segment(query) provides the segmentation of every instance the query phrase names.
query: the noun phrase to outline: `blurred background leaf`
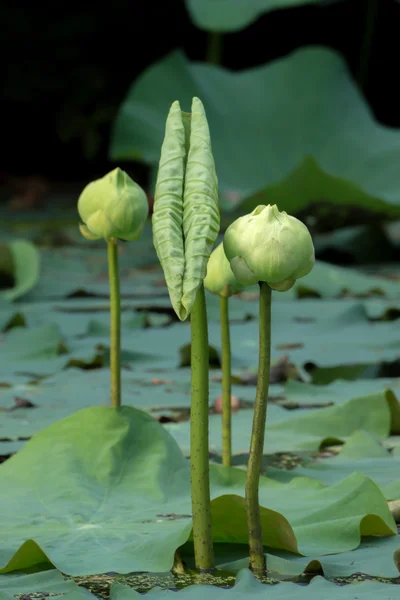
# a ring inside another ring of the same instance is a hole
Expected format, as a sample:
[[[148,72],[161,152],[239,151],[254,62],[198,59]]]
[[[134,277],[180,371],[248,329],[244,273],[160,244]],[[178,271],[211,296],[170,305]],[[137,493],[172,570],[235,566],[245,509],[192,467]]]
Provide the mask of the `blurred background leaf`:
[[[0,244],[0,298],[11,301],[21,297],[34,287],[38,281],[40,269],[40,257],[39,250],[29,241],[21,239],[12,241],[8,244]]]
[[[212,66],[189,62],[181,51],[176,51],[145,71],[130,90],[116,120],[110,154],[115,161],[139,159],[152,166],[157,166],[167,110],[173,100],[179,98],[183,106],[188,106],[193,95],[201,97],[205,105],[213,138],[213,150],[218,171],[220,191],[224,207],[246,201],[239,209],[246,213],[258,204],[277,203],[280,208],[295,213],[312,203],[327,201],[354,206],[358,205],[389,214],[400,214],[400,197],[398,187],[398,165],[400,161],[400,132],[383,127],[376,122],[353,82],[342,57],[326,48],[313,47],[299,50],[284,58],[265,66],[238,73]]]
[[[323,4],[325,0],[247,0],[244,2],[240,0],[186,0],[186,4],[195,25],[200,28],[208,31],[223,32],[230,32],[238,30],[248,26],[261,15],[268,12],[281,9],[301,6],[307,4]]]

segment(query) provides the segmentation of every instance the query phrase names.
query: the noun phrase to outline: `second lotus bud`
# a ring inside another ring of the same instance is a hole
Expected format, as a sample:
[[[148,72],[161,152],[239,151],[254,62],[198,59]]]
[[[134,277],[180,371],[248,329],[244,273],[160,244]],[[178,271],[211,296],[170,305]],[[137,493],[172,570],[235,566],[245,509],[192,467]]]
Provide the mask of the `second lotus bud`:
[[[78,212],[83,222],[80,226],[80,230],[83,236],[91,240],[103,238],[108,241],[111,237],[129,241],[137,239],[141,235],[148,216],[148,204],[147,197],[143,189],[137,184],[120,168],[116,168],[105,176],[88,184],[81,193],[78,203]]]
[[[245,287],[237,281],[224,252],[223,242],[221,242],[213,251],[207,265],[207,274],[204,280],[204,285],[208,291],[214,294],[226,297],[229,297],[241,291]]]

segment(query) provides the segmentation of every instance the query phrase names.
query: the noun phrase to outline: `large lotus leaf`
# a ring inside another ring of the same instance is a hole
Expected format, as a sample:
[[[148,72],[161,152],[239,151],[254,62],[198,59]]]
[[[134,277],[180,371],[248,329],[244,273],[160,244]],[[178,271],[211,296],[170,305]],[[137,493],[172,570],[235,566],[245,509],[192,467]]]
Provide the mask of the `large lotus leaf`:
[[[69,408],[71,413],[81,408],[96,405],[109,405],[109,395],[110,373],[109,368],[86,370],[71,368],[32,383],[18,382],[14,385],[0,391],[0,408],[11,409],[16,395],[23,397],[31,402],[39,409]],[[170,409],[190,409],[190,393],[191,389],[190,370],[186,369],[169,369],[162,378],[153,373],[147,373],[147,363],[143,369],[136,368],[134,373],[125,370],[121,372],[122,386],[122,403],[144,410]],[[210,381],[210,403],[220,394],[221,383],[214,381]],[[235,391],[242,386],[234,386]]]
[[[385,393],[377,392],[364,397],[353,399],[344,404],[327,408],[297,411],[288,411],[273,404],[268,407],[267,428],[263,453],[268,454],[280,452],[317,452],[325,443],[339,443],[346,440],[358,429],[363,429],[378,438],[384,438],[389,434],[391,423],[390,403]],[[232,415],[232,454],[246,454],[249,448],[253,414],[251,410],[242,410]],[[184,453],[190,455],[190,427],[188,421],[180,423],[168,423],[164,425],[176,440]],[[209,421],[210,451],[220,454],[222,440],[221,419],[220,415],[211,415]]]
[[[390,237],[390,233],[385,231],[385,226],[381,226],[379,222],[368,225],[362,225],[341,227],[329,232],[313,235],[313,240],[316,256],[322,259],[326,256],[337,257],[342,264],[346,264],[361,265],[371,263],[377,265],[377,263],[389,263],[396,260],[397,256],[397,249]]]
[[[400,378],[392,379],[376,378],[378,379],[363,379],[352,381],[345,381],[337,380],[327,386],[307,384],[292,380],[287,383],[284,389],[284,399],[278,403],[284,406],[291,407],[298,406],[304,408],[311,407],[316,405],[322,407],[332,404],[343,404],[353,399],[361,403],[363,402],[363,398],[374,392],[382,392],[388,403],[391,413],[391,433],[400,434],[400,405],[397,397],[400,397]]]
[[[274,481],[266,477],[260,478],[259,493],[260,506],[277,512],[284,516],[293,528],[297,542],[297,548],[292,550],[308,556],[315,553],[327,554],[344,552],[357,547],[360,542],[360,536],[377,535],[397,535],[396,525],[382,494],[377,485],[360,473],[354,473],[330,488],[309,478],[298,478],[287,484]],[[244,499],[238,496],[244,495],[246,473],[242,470],[212,465],[210,472],[212,495],[222,495],[213,503],[213,517],[215,521],[213,532],[217,541],[228,540],[237,543],[247,540],[246,535],[241,535],[240,523],[247,520],[236,518],[245,510]],[[236,523],[236,529],[228,532],[222,524],[224,511],[227,507],[226,497],[221,494],[237,494],[232,500],[230,508],[231,520]],[[288,529],[285,541],[287,546],[292,543]],[[220,509],[217,514],[218,505]]]
[[[305,408],[309,405],[318,405],[322,406],[332,404],[343,404],[354,398],[361,398],[374,392],[378,392],[391,389],[396,395],[400,396],[400,378],[379,378],[375,379],[362,379],[351,381],[337,380],[328,385],[313,385],[292,380],[287,382],[283,389],[284,400],[280,404],[296,405]]]
[[[60,372],[51,377],[47,377],[34,383],[19,383],[0,392],[0,438],[14,440],[21,438],[26,440],[46,427],[82,408],[93,406],[110,406],[110,373],[109,368],[86,370],[72,368]],[[143,410],[174,417],[181,411],[187,412],[191,403],[191,394],[190,371],[186,369],[172,369],[158,377],[148,373],[145,368],[142,372],[134,372],[123,370],[121,374],[122,386],[122,404]],[[220,384],[210,381],[210,404],[220,395]],[[16,451],[13,443],[1,442],[0,447],[0,455],[2,451],[1,443],[5,454],[10,454]],[[15,398],[29,402],[34,406],[16,407]]]
[[[65,573],[84,574],[103,572],[166,571],[171,568],[175,550],[187,540],[191,530],[190,467],[173,440],[159,424],[146,414],[129,407],[118,409],[97,407],[81,411],[58,422],[36,436],[16,455],[0,467],[1,532],[0,559],[4,572],[19,570],[50,561]],[[335,486],[327,488],[312,479],[299,479],[287,485],[264,478],[260,482],[261,490],[263,541],[266,546],[294,552],[317,553],[348,551],[359,544],[361,535],[393,535],[396,529],[385,499],[373,482],[360,474],[354,474]],[[212,467],[212,510],[215,541],[246,543],[247,537],[243,471]]]
[[[180,319],[185,320],[191,312],[198,289],[206,275],[207,263],[214,243],[219,231],[218,185],[211,146],[209,127],[202,103],[198,98],[193,98],[191,116],[181,112],[178,100],[172,104],[167,120],[156,185],[152,220],[154,245],[164,272],[173,308]]]
[[[289,471],[282,471],[275,469],[269,470],[269,475],[275,479],[286,482],[298,477],[308,477],[313,478],[327,485],[331,485],[340,481],[352,473],[357,472],[363,473],[379,485],[387,500],[395,500],[400,499],[400,456],[390,453],[371,435],[363,431],[356,431],[348,440],[341,450],[338,456],[330,458],[319,459],[304,467],[299,467]]]
[[[79,586],[71,580],[64,578],[60,572],[55,569],[31,574],[11,574],[0,575],[0,600],[14,600],[18,596],[25,598],[43,598],[49,596],[54,596],[69,600],[81,600],[88,599],[97,600],[89,591],[84,588]]]
[[[347,309],[347,316],[343,310],[342,317],[343,321],[339,323],[336,319],[319,321],[318,316],[308,322],[280,322],[272,323],[272,337],[273,359],[277,358],[278,352],[288,354],[293,362],[299,366],[310,362],[320,367],[334,367],[348,365],[369,365],[387,361],[394,361],[399,357],[400,342],[396,327],[390,322],[365,323],[361,314],[358,318],[359,308],[354,306]],[[258,358],[258,325],[255,320],[244,324],[234,324],[231,328],[232,353],[235,360],[240,360],[242,368],[246,367],[252,369],[257,368]],[[211,322],[209,339],[211,345],[220,348],[218,329]]]
[[[84,410],[60,421],[34,437],[23,450],[3,464],[0,469],[0,500],[2,504],[0,519],[0,564],[4,565],[2,572],[8,572],[50,562],[64,572],[77,575],[102,572],[167,571],[172,567],[175,550],[187,540],[191,530],[190,468],[174,441],[159,423],[146,414],[129,407],[116,410],[98,407]],[[243,502],[238,506],[229,496],[223,496],[213,508],[213,518],[218,521],[219,536],[225,541],[227,536],[232,536],[237,528],[242,532],[240,543],[247,540],[246,517]],[[292,529],[285,517],[271,509],[263,508],[264,544],[297,552],[297,543]],[[213,497],[229,491],[228,485],[217,485]],[[235,508],[240,520],[233,522],[230,516]],[[383,519],[379,533],[388,532]]]
[[[35,358],[54,358],[59,352],[59,347],[63,340],[59,330],[54,324],[49,324],[38,327],[29,329],[21,328],[12,329],[8,334],[6,343],[0,346],[0,357],[1,361],[11,360],[11,358],[23,361],[28,361]]]
[[[50,251],[42,250],[42,266],[39,280],[35,288],[27,294],[27,301],[35,300],[34,304],[25,303],[17,308],[30,313],[32,325],[36,320],[44,320],[53,299],[52,310],[64,312],[66,323],[69,312],[71,332],[85,333],[87,323],[82,323],[82,317],[76,316],[77,325],[74,324],[75,305],[82,306],[86,302],[85,312],[91,307],[97,311],[101,305],[107,311],[108,301],[94,298],[68,300],[68,304],[62,299],[79,292],[107,297],[109,290],[106,252],[79,248],[56,249]],[[272,293],[280,302],[295,298],[299,295],[311,294],[327,298],[343,295],[366,296],[370,295],[391,298],[400,298],[400,286],[398,282],[364,273],[355,269],[347,269],[317,260],[312,272],[305,278],[298,280],[293,288],[284,294],[277,292]],[[122,306],[131,309],[171,308],[162,270],[156,268],[146,271],[133,268],[129,264],[129,258],[124,254],[120,255],[121,268],[121,296],[128,299]],[[154,264],[158,261],[154,248],[143,249],[148,263]],[[371,316],[379,315],[379,307]],[[218,298],[213,302],[217,308]],[[42,302],[45,309],[41,313]],[[7,307],[0,307],[1,312]]]
[[[303,278],[297,280],[293,288],[283,294],[282,292],[273,292],[273,296],[279,304],[298,297],[313,296],[318,296],[322,298],[364,297],[369,296],[374,297],[371,303],[376,302],[376,306],[368,310],[368,300],[365,305],[371,318],[384,317],[384,310],[396,309],[397,304],[395,300],[400,297],[400,283],[374,275],[368,274],[356,269],[337,266],[323,261],[317,260],[311,272]],[[259,307],[255,302],[252,307],[253,312]],[[252,295],[257,294],[256,290],[251,290]],[[383,297],[390,299],[389,304]]]
[[[306,4],[320,4],[322,0],[246,0],[244,3],[243,0],[186,0],[186,5],[193,21],[199,28],[206,30],[220,32],[230,32],[239,30],[249,25],[264,13],[279,9],[300,6]]]
[[[320,573],[328,577],[347,577],[357,573],[364,573],[371,576],[394,578],[398,576],[398,571],[393,559],[394,552],[400,548],[400,535],[390,536],[391,537],[380,538],[373,536],[363,538],[359,546],[350,552],[322,556],[314,554],[308,557],[298,556],[292,553],[277,550],[269,551],[267,555],[268,566],[271,576],[287,577],[299,575],[305,571],[311,573]],[[236,572],[248,566],[248,545],[215,544],[214,548],[217,568]],[[182,556],[191,560],[192,547],[186,544],[182,550]]]
[[[297,303],[288,300],[282,295],[274,296],[272,327],[272,359],[276,360],[284,353],[289,355],[291,362],[301,366],[310,362],[320,367],[339,367],[355,365],[378,365],[381,361],[395,361],[399,352],[399,337],[396,329],[391,322],[380,321],[368,322],[364,302],[307,300]],[[19,309],[29,328],[15,327],[4,336],[0,349],[0,379],[5,382],[21,372],[47,376],[57,372],[69,365],[87,368],[96,366],[96,356],[101,355],[101,365],[107,366],[109,339],[107,332],[107,302],[103,302],[102,312],[92,325],[93,337],[89,326],[93,312],[97,314],[99,303],[90,299],[86,313],[81,299],[79,311],[74,310],[75,302],[71,300],[71,305],[46,302],[30,306],[25,303]],[[179,367],[180,348],[190,342],[190,330],[178,323],[166,328],[135,329],[133,336],[131,326],[135,325],[135,315],[125,314],[122,336],[123,368],[154,372],[153,377],[171,379],[163,370]],[[257,367],[258,357],[258,326],[256,320],[240,323],[248,314],[257,318],[258,310],[257,301],[246,302],[232,297],[233,314],[237,315],[231,327],[232,347],[232,362],[234,371]],[[220,333],[217,310],[211,311],[215,322],[209,324],[210,346],[220,350]],[[7,309],[4,323],[8,323],[14,314]]]
[[[90,319],[92,302],[95,315],[100,301],[89,301],[88,312],[84,314],[83,301],[71,301],[70,313],[66,303],[40,303],[39,308],[25,304],[20,307],[29,323],[40,322],[41,326],[11,329],[4,337],[0,349],[0,407],[11,409],[17,396],[35,404],[37,408],[23,408],[0,414],[0,424],[5,438],[28,437],[59,418],[85,406],[108,404],[109,384],[109,368],[84,370],[62,371],[69,364],[87,368],[96,366],[96,355],[107,356],[109,341],[108,337],[76,339],[76,334],[84,331],[85,318]],[[396,328],[389,322],[368,322],[364,303],[351,300],[333,301],[306,300],[296,303],[275,297],[272,309],[272,356],[274,361],[284,353],[289,355],[290,361],[300,366],[310,361],[326,367],[353,365],[355,358],[365,364],[377,364],[383,360],[395,360],[399,354],[399,338]],[[124,403],[148,410],[186,408],[190,405],[190,369],[179,369],[180,348],[190,342],[190,328],[178,323],[167,328],[131,330],[127,327],[122,333],[123,393]],[[303,406],[314,404],[322,407],[332,402],[338,404],[359,398],[354,403],[361,407],[363,396],[389,388],[396,392],[396,382],[386,381],[355,383],[339,382],[331,386],[289,385],[282,403]],[[256,368],[258,359],[258,323],[254,320],[246,323],[232,323],[231,330],[234,374],[238,374],[246,368]],[[255,390],[253,386],[234,385],[233,393],[246,402],[254,402]],[[257,302],[246,302],[233,297],[231,305],[244,306],[242,318],[247,314],[257,315]],[[248,429],[238,426],[237,451],[246,451],[248,447]],[[210,345],[220,349],[220,331],[218,323],[210,323]],[[392,433],[398,432],[398,412],[395,401],[390,401]],[[212,381],[210,392],[211,404],[220,394],[220,382]],[[287,440],[292,448],[295,438],[288,432],[288,438],[280,438],[280,451],[290,450],[284,446]],[[313,449],[319,446],[322,437],[306,435]],[[212,443],[220,439],[219,423],[216,417]],[[277,407],[270,407],[285,415],[295,415]],[[37,380],[34,385],[26,385],[25,378]],[[38,375],[54,376],[37,382]],[[68,353],[57,354],[63,350],[63,339]],[[78,325],[74,326],[74,316],[80,317]],[[50,325],[53,315],[58,326]],[[75,313],[74,306],[80,307],[81,314]],[[185,432],[182,447],[187,448]],[[221,376],[217,369],[212,375]],[[96,349],[100,343],[104,350]],[[339,430],[340,440],[344,432]]]
[[[256,580],[249,569],[244,569],[238,573],[235,586],[229,590],[205,584],[198,584],[189,586],[185,589],[178,592],[172,592],[158,588],[153,589],[145,595],[150,600],[162,600],[176,594],[178,600],[202,600],[207,597],[217,600],[248,600],[255,598],[262,600],[351,600],[358,598],[368,600],[398,600],[398,586],[374,581],[367,581],[344,586],[339,586],[318,576],[314,578],[308,586],[301,586],[294,583],[281,583],[274,585],[266,585]],[[139,600],[143,596],[121,584],[117,583],[112,586],[110,600]]]
[[[41,253],[41,269],[39,281],[33,290],[29,292],[26,299],[30,301],[39,301],[63,298],[79,293],[107,297],[109,293],[107,254],[103,248],[93,248],[88,241],[88,246],[53,248],[42,248]],[[162,279],[162,273],[139,271],[140,268],[155,264],[157,260],[151,236],[151,229],[149,225],[145,227],[143,236],[135,242],[136,252],[128,252],[129,244],[120,244],[119,251],[119,261],[121,281],[121,294],[139,297],[153,297],[159,295],[167,295],[166,288],[155,284]]]
[[[29,241],[21,239],[12,241],[7,245],[0,245],[0,251],[9,252],[12,263],[12,275],[14,279],[14,284],[12,288],[0,291],[0,298],[4,298],[12,301],[24,295],[36,285],[39,279],[40,265],[40,255],[38,249]]]
[[[350,294],[356,296],[361,296],[371,294],[382,295],[392,298],[398,298],[400,295],[400,282],[385,280],[381,278],[368,275],[354,269],[340,267],[320,261],[316,261],[313,270],[305,277],[296,281],[295,287],[293,288],[296,293],[316,292],[323,298]]]
[[[4,457],[9,456],[16,453],[17,452],[25,445],[25,441],[1,441],[0,444],[0,457]]]
[[[280,209],[296,212],[316,200],[332,200],[337,203],[358,205],[390,212],[399,212],[398,177],[397,166],[400,160],[400,133],[375,122],[371,113],[357,89],[341,56],[328,48],[311,47],[301,49],[270,64],[241,72],[232,72],[211,65],[190,63],[179,50],[174,52],[146,70],[130,89],[116,120],[111,149],[113,160],[140,159],[151,166],[156,164],[163,133],[163,116],[172,101],[177,97],[187,106],[192,96],[198,95],[203,99],[213,137],[213,152],[218,170],[219,186],[222,202],[234,197],[236,203],[263,189],[255,200],[258,204],[277,203]]]
[[[81,411],[51,426],[33,439],[16,455],[0,466],[1,524],[0,564],[9,572],[50,560],[65,573],[83,574],[113,571],[126,572],[145,570],[165,571],[171,568],[175,549],[187,539],[191,529],[189,467],[175,443],[159,423],[146,414],[129,407],[115,411],[110,408],[97,407]],[[177,519],[166,518],[171,513],[176,513]]]

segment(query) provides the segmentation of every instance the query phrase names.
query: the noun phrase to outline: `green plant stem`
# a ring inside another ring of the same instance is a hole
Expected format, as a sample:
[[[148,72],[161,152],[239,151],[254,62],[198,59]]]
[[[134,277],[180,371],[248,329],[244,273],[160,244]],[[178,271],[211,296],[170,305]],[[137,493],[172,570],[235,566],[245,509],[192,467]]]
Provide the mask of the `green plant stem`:
[[[222,34],[218,32],[212,32],[214,31],[208,33],[208,40],[206,61],[210,64],[221,65],[222,61]]]
[[[207,571],[214,568],[210,495],[209,472],[208,410],[209,400],[209,358],[208,327],[204,288],[202,284],[197,293],[191,314],[191,411],[191,460],[191,484],[194,548],[196,569]]]
[[[225,296],[220,296],[220,318],[221,336],[222,358],[222,462],[224,466],[231,466],[231,458],[232,454],[231,447],[231,349],[230,340],[229,317],[229,298]]]
[[[362,42],[360,54],[360,61],[357,76],[357,81],[360,89],[363,93],[366,87],[368,76],[368,71],[369,67],[373,41],[377,18],[378,6],[378,0],[368,0],[365,4],[365,22]]]
[[[115,408],[121,406],[121,386],[120,363],[120,287],[118,261],[118,242],[116,238],[111,238],[107,241],[108,249],[108,261],[110,292],[110,362],[111,384],[111,406]]]
[[[271,322],[271,289],[266,282],[260,282],[259,317],[259,358],[258,377],[249,458],[246,476],[246,497],[249,543],[250,569],[257,575],[263,574],[266,569],[266,564],[263,547],[259,500],[259,481],[262,462],[267,409],[270,368]]]

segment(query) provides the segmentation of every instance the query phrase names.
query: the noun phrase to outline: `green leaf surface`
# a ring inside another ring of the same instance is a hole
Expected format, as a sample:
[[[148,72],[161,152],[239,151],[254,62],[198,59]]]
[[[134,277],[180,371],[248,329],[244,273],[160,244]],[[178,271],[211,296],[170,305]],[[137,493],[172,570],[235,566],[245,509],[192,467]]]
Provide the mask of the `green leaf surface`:
[[[42,250],[42,266],[39,279],[34,289],[27,294],[17,310],[6,304],[0,305],[0,316],[6,312],[9,318],[4,323],[0,320],[0,326],[4,327],[15,313],[22,310],[33,318],[45,320],[48,316],[45,311],[40,315],[40,305],[46,306],[46,311],[53,304],[53,310],[67,312],[68,305],[72,309],[86,302],[85,312],[89,299],[65,299],[74,294],[95,295],[104,299],[90,298],[90,303],[96,311],[100,305],[106,307],[109,289],[106,252],[102,250],[82,248]],[[384,312],[397,306],[396,301],[400,296],[400,283],[380,276],[373,275],[354,269],[347,269],[317,260],[310,274],[298,281],[292,289],[285,293],[273,292],[274,297],[278,299],[279,303],[308,295],[317,295],[323,298],[332,298],[346,296],[373,297],[376,308],[371,310],[371,318],[382,317]],[[171,309],[163,273],[160,267],[154,266],[147,271],[135,266],[136,255],[130,263],[130,256],[123,253],[120,257],[121,269],[121,294],[124,301],[123,310],[128,306],[133,310],[139,307],[150,312],[154,309]],[[153,266],[158,261],[153,247],[145,250],[145,257]],[[208,304],[214,307],[211,318],[216,321],[217,299],[211,294],[207,294]],[[80,327],[79,333],[85,333],[86,321]],[[235,305],[238,298],[231,298],[231,304]],[[258,308],[253,302],[253,312]],[[245,292],[253,292],[253,287]],[[72,317],[70,325],[74,326]],[[79,324],[79,314],[76,318]]]
[[[13,268],[14,285],[12,288],[0,291],[0,297],[10,301],[14,301],[24,295],[33,288],[38,282],[40,271],[40,255],[38,249],[29,241],[21,239],[9,242],[8,247],[11,253]]]
[[[25,445],[25,441],[1,441],[0,444],[0,456],[11,456],[11,455],[16,453],[17,452]],[[9,436],[9,434],[7,431],[7,436]]]
[[[20,384],[7,389],[0,393],[0,437],[4,439],[28,438],[55,422],[83,408],[94,406],[108,406],[110,402],[110,372],[108,368],[85,371],[71,368],[32,384]],[[163,413],[190,408],[191,399],[190,392],[190,373],[183,369],[170,370],[165,379],[165,373],[158,377],[153,374],[144,372],[138,373],[122,372],[122,404],[155,413]],[[35,408],[22,408],[14,409],[16,396],[32,403]],[[210,403],[220,394],[220,384],[211,381],[210,390]]]
[[[363,431],[356,431],[348,440],[336,457],[320,459],[310,464],[306,467],[299,467],[287,472],[273,469],[268,472],[270,476],[280,481],[289,481],[297,477],[309,477],[317,480],[326,485],[331,485],[345,478],[350,474],[357,472],[362,473],[379,485],[387,500],[395,500],[400,499],[400,456],[391,454],[372,436]]]
[[[159,424],[146,414],[129,407],[118,410],[99,407],[81,411],[54,424],[36,436],[16,455],[0,466],[0,499],[4,508],[0,515],[0,529],[3,541],[0,545],[0,561],[3,573],[23,569],[49,561],[64,572],[75,575],[101,572],[166,571],[171,568],[175,550],[187,540],[191,530],[191,515],[189,466],[173,440]],[[362,535],[394,535],[396,528],[382,493],[372,481],[360,474],[353,474],[338,484],[327,488],[318,482],[303,478],[285,485],[262,477],[260,494],[265,545],[302,554],[348,551],[358,546]],[[220,542],[246,543],[247,538],[246,517],[243,494],[245,473],[240,470],[213,466],[211,471],[214,538]]]
[[[143,413],[127,406],[118,411],[99,407],[84,410],[53,425],[30,441],[23,450],[3,464],[0,469],[2,505],[5,509],[0,517],[3,542],[0,547],[0,563],[4,565],[3,572],[25,568],[33,564],[32,551],[39,548],[64,573],[83,574],[113,571],[121,572],[142,571],[166,571],[171,568],[175,549],[185,541],[191,530],[191,518],[188,512],[189,488],[189,467],[173,440],[155,420]],[[179,516],[175,520],[164,516],[176,507]],[[23,542],[33,538],[36,543],[27,547]],[[183,495],[186,512],[181,513]]]
[[[64,578],[60,572],[56,570],[50,570],[31,574],[11,574],[0,575],[0,600],[14,600],[19,595],[23,595],[38,594],[34,597],[41,597],[52,596],[66,598],[70,600],[90,599],[95,600],[95,597],[87,590],[79,586],[72,581]]]
[[[39,327],[29,329],[21,328],[16,328],[10,331],[7,336],[7,343],[0,345],[0,360],[12,360],[27,361],[39,358],[53,358],[58,355],[60,343],[64,340],[56,326],[50,323]]]
[[[37,306],[20,305],[28,324],[37,323],[34,327],[12,329],[4,337],[0,349],[0,408],[12,409],[15,397],[24,398],[35,404],[36,409],[24,408],[0,413],[0,427],[6,439],[27,438],[55,421],[83,407],[109,404],[108,336],[99,335],[107,332],[109,318],[106,312],[97,312],[98,300],[93,301],[94,312],[83,310],[82,301],[71,301],[71,310],[67,313],[68,304],[41,303]],[[280,302],[275,298],[273,305],[273,361],[286,353],[298,367],[310,362],[327,367],[353,365],[355,357],[366,365],[398,357],[398,332],[390,322],[368,322],[364,302],[304,300],[300,303]],[[179,323],[164,329],[129,329],[129,321],[136,319],[126,312],[122,340],[122,361],[123,403],[148,411],[190,408],[190,370],[179,368],[180,348],[190,341],[190,328]],[[398,402],[390,391],[398,390],[399,380],[385,379],[335,383],[329,386],[309,386],[295,382],[288,383],[285,390],[271,390],[272,396],[281,394],[281,406],[301,405],[300,417],[310,404],[323,407],[333,403],[337,405],[352,401],[356,416],[362,413],[363,397],[375,393],[380,394],[377,405],[388,403],[390,409],[389,426],[392,433],[400,431]],[[256,321],[233,323],[231,327],[234,373],[238,374],[257,365],[258,353],[258,326]],[[269,452],[306,448],[317,449],[323,439],[333,431],[323,428],[320,436],[302,429],[293,437],[291,429],[287,435],[271,433]],[[235,415],[236,452],[247,451],[251,416]],[[255,386],[233,385],[232,393],[247,403],[254,402]],[[251,313],[256,302],[248,302],[233,298],[231,303],[239,318]],[[100,337],[82,336],[93,313],[106,330],[96,330]],[[212,449],[218,451],[220,435],[218,417],[211,417]],[[184,450],[188,452],[187,424],[172,426]],[[210,344],[218,349],[220,345],[220,332],[218,323],[210,323]],[[104,369],[65,369],[68,364],[95,365],[96,356],[100,356]],[[296,416],[294,412],[272,405],[268,418]],[[219,381],[210,381],[210,405],[221,394],[221,385]],[[361,426],[369,427],[367,414],[348,421],[355,427]],[[353,432],[338,427],[337,438],[342,439]],[[372,432],[380,436],[388,435],[386,429]],[[220,377],[220,370],[215,370],[210,377]],[[63,342],[65,354],[59,352]],[[75,312],[74,306],[79,307],[82,312]],[[38,380],[44,374],[46,379]]]
[[[230,32],[237,31],[246,27],[256,20],[259,16],[270,11],[300,6],[307,4],[319,4],[321,0],[247,0],[245,3],[240,0],[186,0],[186,5],[192,19],[196,26],[205,30],[219,32]]]
[[[339,554],[320,556],[315,555],[306,558],[283,552],[277,552],[268,556],[269,566],[272,570],[287,575],[298,575],[304,571],[313,572],[320,569],[326,577],[347,577],[357,573],[365,573],[371,576],[394,578],[398,577],[398,571],[393,560],[394,553],[400,546],[400,535],[395,535],[387,538],[365,537],[358,548],[349,552],[344,552]],[[219,564],[220,568],[232,569],[234,564],[226,565]],[[246,565],[244,560],[241,565],[239,561],[236,565],[237,570]]]
[[[363,274],[354,269],[340,267],[319,261],[317,261],[313,269],[308,275],[297,282],[293,289],[298,293],[316,292],[323,298],[333,297],[348,294],[359,296],[367,295],[371,294],[387,296],[389,298],[398,298],[400,294],[400,283],[395,281],[389,281],[384,279]]]
[[[317,452],[325,443],[342,443],[358,429],[363,429],[379,438],[384,438],[389,434],[391,425],[391,411],[385,393],[374,393],[359,399],[354,399],[342,405],[321,409],[303,410],[299,413],[286,410],[278,406],[272,405],[268,406],[267,427],[267,435],[265,436],[264,453],[269,454],[280,452]],[[242,410],[232,416],[232,450],[233,454],[247,453],[249,448],[253,414],[251,410]],[[180,423],[168,423],[164,425],[176,440],[184,453],[189,456],[190,450],[190,425],[187,421]],[[221,415],[210,415],[209,426],[210,451],[220,454],[222,448]]]
[[[313,385],[298,382],[293,380],[288,382],[284,389],[284,399],[278,402],[280,405],[290,407],[294,405],[305,408],[309,405],[317,405],[323,407],[331,404],[340,405],[352,400],[353,404],[357,402],[362,403],[363,398],[374,392],[382,392],[389,406],[391,417],[391,433],[400,434],[400,406],[398,398],[400,397],[400,378],[392,379],[378,379],[361,379],[353,381],[345,381],[337,380],[329,385]]]
[[[400,155],[400,137],[398,131],[377,124],[350,76],[343,58],[328,48],[310,47],[298,50],[267,65],[241,72],[232,72],[210,65],[189,62],[180,51],[175,51],[147,69],[129,90],[115,123],[111,154],[114,160],[129,160],[139,155],[145,163],[155,166],[163,133],[163,116],[172,101],[178,96],[185,107],[195,95],[202,97],[213,136],[213,150],[218,170],[221,203],[235,197],[235,204],[258,193],[241,210],[247,212],[257,204],[276,203],[280,209],[293,214],[320,199],[392,213],[399,212],[397,168]],[[226,98],[235,98],[235,103],[227,102]]]
[[[289,552],[274,550],[267,554],[268,567],[272,577],[290,577],[297,576],[304,572],[313,573],[320,573],[328,577],[348,577],[356,573],[364,573],[370,576],[393,578],[398,577],[398,571],[393,560],[394,553],[400,546],[400,535],[381,538],[372,536],[363,538],[359,547],[352,551],[329,555],[312,555],[308,557],[298,556]],[[221,569],[236,572],[248,566],[248,545],[215,544],[216,566]],[[187,544],[182,552],[183,556],[187,556],[189,544]]]
[[[294,583],[281,583],[274,585],[265,585],[256,580],[249,569],[244,569],[238,573],[235,585],[232,589],[227,590],[202,584],[192,585],[181,591],[177,592],[179,598],[186,600],[200,600],[212,594],[213,600],[222,600],[226,598],[230,600],[245,600],[249,598],[258,598],[264,600],[286,600],[290,599],[303,600],[353,600],[360,598],[367,600],[396,600],[398,596],[398,590],[396,586],[379,582],[363,582],[340,587],[335,584],[320,577],[315,577],[308,586],[300,586]],[[138,593],[121,584],[117,583],[112,586],[111,593],[111,600],[124,600],[137,599],[141,597]],[[158,588],[155,588],[146,594],[146,598],[153,600],[159,600],[176,593]]]
[[[297,542],[297,548],[293,544],[288,531],[286,535],[286,544],[292,546],[291,550],[308,556],[317,552],[323,554],[334,554],[356,548],[360,542],[360,536],[377,535],[395,535],[397,531],[396,525],[379,488],[369,479],[359,473],[355,473],[333,486],[328,488],[317,482],[307,478],[298,478],[285,485],[264,477],[260,478],[259,499],[262,512],[273,510],[287,519],[294,531]],[[212,495],[229,494],[244,494],[246,473],[238,469],[228,469],[222,466],[212,465],[210,472]],[[224,537],[233,542],[244,543],[247,539],[246,531],[241,535],[240,523],[242,519],[234,518],[240,515],[239,507],[245,512],[244,499],[237,496],[230,509],[231,517],[236,524],[235,531],[225,529]],[[226,497],[222,496],[213,502],[213,519],[215,515],[216,506],[220,505],[220,520],[227,509]],[[224,541],[219,534],[220,521],[217,517],[213,534],[218,542]],[[265,529],[267,517],[265,514],[263,528],[264,544],[270,546],[268,538],[271,534]],[[358,500],[363,497],[362,507]],[[247,523],[244,512],[243,521]]]

